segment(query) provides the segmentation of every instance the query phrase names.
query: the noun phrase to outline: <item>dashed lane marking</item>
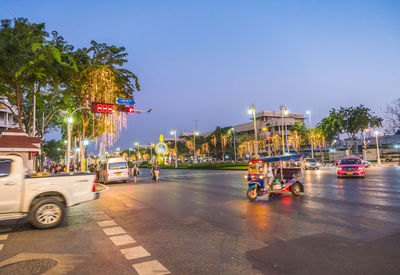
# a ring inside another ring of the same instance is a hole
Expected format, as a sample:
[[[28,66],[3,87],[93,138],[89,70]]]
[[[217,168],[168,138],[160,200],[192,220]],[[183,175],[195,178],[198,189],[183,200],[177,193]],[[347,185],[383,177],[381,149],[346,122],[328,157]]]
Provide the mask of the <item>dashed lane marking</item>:
[[[149,261],[132,265],[133,268],[137,271],[139,275],[146,275],[155,274],[159,275],[164,274],[170,274],[170,273],[161,263],[156,260],[152,260],[154,261]]]
[[[141,246],[136,246],[138,247],[133,247],[125,249],[120,250],[127,260],[131,260],[149,256],[151,256],[151,254]]]
[[[103,220],[105,221],[100,221],[96,223],[101,227],[113,226],[117,226],[117,225],[114,220]]]
[[[101,215],[94,215],[93,217],[96,221],[105,220],[109,220],[110,218],[109,216],[104,214],[99,214]]]
[[[109,236],[115,235],[126,234],[126,232],[123,228],[119,226],[114,226],[116,227],[111,227],[103,228],[104,233]]]
[[[127,244],[131,244],[136,242],[132,237],[127,234],[123,235],[114,236],[110,237],[111,241],[117,246],[125,245]]]
[[[2,241],[3,240],[7,240],[8,236],[8,234],[2,234],[4,235],[0,235],[0,240]]]
[[[106,214],[103,212],[105,211],[99,211],[101,210],[97,211],[94,211],[93,214],[98,215]]]

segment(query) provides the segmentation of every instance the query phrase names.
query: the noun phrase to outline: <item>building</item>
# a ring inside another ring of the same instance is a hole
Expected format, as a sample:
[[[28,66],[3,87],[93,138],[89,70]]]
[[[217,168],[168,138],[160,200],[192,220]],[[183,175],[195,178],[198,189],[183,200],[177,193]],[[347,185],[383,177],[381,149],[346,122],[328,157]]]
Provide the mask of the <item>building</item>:
[[[0,103],[0,133],[11,128],[19,128],[17,123],[14,119],[13,115],[10,109],[3,104]],[[2,97],[0,97],[0,101],[1,101],[10,106],[11,105],[6,98]],[[15,108],[14,107],[14,112],[17,112]]]
[[[24,161],[25,166],[28,170],[28,174],[35,170],[34,163],[35,156],[41,152],[40,147],[41,138],[37,137],[29,137],[24,131],[14,128],[3,131],[0,136],[0,155],[18,155],[22,157]]]
[[[284,135],[286,136],[290,134],[291,126],[297,122],[304,123],[305,119],[304,114],[288,113],[281,116],[281,112],[264,111],[256,113],[256,124],[258,136],[262,138],[270,137],[276,134],[282,135],[282,124],[284,129]],[[237,134],[244,134],[247,136],[254,135],[254,127],[253,118],[250,122],[233,126],[234,129]]]

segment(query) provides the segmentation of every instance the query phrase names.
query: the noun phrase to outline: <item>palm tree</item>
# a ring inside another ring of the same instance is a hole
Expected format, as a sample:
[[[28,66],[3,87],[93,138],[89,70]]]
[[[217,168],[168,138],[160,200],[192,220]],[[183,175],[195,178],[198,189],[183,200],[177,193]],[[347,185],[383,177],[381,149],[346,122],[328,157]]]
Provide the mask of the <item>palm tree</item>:
[[[208,156],[209,150],[209,144],[206,142],[201,145],[201,149],[202,153],[206,156]]]
[[[213,145],[215,153],[215,159],[217,156],[217,136],[216,138],[215,134],[212,134],[211,139],[211,144]]]
[[[292,146],[292,147],[298,154],[298,149],[300,148],[301,142],[301,137],[296,130],[291,132],[288,138],[288,146]]]
[[[188,139],[187,141],[186,139],[185,146],[188,150],[189,152],[189,156],[194,150],[194,145],[193,141]]]
[[[280,148],[281,150],[282,140],[282,139],[280,135],[276,134],[272,137],[272,146],[275,154],[277,154],[277,152]]]
[[[227,144],[228,142],[228,138],[226,134],[221,134],[220,136],[221,144],[222,156],[222,160],[224,160],[225,153]]]

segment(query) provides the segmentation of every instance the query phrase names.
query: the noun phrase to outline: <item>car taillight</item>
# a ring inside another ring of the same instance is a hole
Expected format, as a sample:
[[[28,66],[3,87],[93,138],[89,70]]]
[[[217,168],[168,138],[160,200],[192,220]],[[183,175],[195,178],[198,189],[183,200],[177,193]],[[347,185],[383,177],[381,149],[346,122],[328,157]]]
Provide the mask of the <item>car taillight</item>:
[[[93,184],[92,188],[92,192],[96,192],[96,184]]]

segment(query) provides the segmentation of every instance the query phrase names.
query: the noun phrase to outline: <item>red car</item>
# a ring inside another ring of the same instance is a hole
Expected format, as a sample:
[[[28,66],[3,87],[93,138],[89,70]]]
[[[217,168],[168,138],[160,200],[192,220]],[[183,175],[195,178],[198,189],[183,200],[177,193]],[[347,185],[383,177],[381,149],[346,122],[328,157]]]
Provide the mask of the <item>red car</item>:
[[[365,168],[361,159],[357,157],[353,156],[355,157],[349,157],[341,159],[337,166],[337,177],[364,177],[365,175]]]

